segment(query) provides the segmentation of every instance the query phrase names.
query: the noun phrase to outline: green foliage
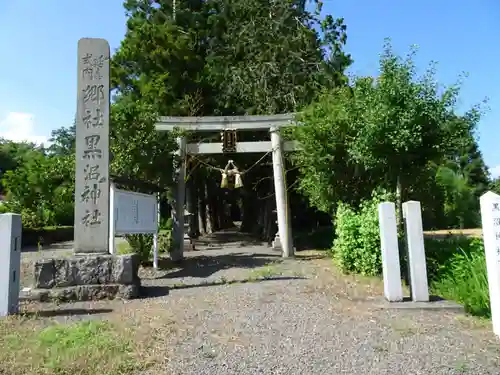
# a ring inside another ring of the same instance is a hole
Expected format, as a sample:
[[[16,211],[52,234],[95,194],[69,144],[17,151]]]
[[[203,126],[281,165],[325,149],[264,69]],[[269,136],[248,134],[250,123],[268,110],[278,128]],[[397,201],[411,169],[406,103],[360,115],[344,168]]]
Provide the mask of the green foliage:
[[[147,262],[151,259],[153,243],[153,234],[130,234],[125,236],[125,237],[129,244],[130,248],[132,252],[138,254],[140,259],[141,265]]]
[[[171,132],[159,132],[155,130],[154,125],[157,119],[157,114],[152,106],[143,101],[135,101],[129,96],[121,96],[112,104],[111,123],[111,145],[112,161],[110,166],[112,174],[123,178],[152,183],[158,186],[169,187],[172,182],[172,167],[173,163],[172,152],[176,148]]]
[[[134,358],[134,338],[130,332],[120,327],[107,321],[92,320],[63,322],[36,327],[25,317],[12,319],[3,319],[0,323],[0,373],[5,374],[51,374],[66,375],[71,374],[88,375],[101,374],[114,375],[135,373],[145,367]]]
[[[334,230],[332,225],[327,225],[329,226],[317,227],[312,230],[306,231],[297,231],[297,230],[293,232],[293,242],[297,249],[304,249],[325,250],[331,248],[332,242],[333,237],[334,239]]]
[[[76,145],[76,121],[72,126],[68,127],[63,127],[56,129],[51,132],[51,137],[49,140],[51,144],[47,149],[48,155],[65,156],[71,156],[74,154]]]
[[[455,225],[462,229],[466,227],[475,226],[479,223],[479,208],[477,204],[477,198],[474,193],[474,188],[469,182],[465,175],[445,166],[440,166],[437,168],[436,179],[437,183],[444,190],[444,212],[447,220],[446,227],[452,227]]]
[[[381,258],[378,216],[378,203],[392,199],[394,196],[385,192],[378,193],[374,192],[370,200],[363,200],[360,204],[358,208],[354,208],[344,203],[339,204],[335,218],[335,239],[333,243],[332,253],[340,268],[344,272],[349,272],[358,273],[364,275],[379,275],[382,269]]]
[[[73,221],[74,171],[74,156],[46,156],[42,151],[31,153],[30,158],[24,161],[14,170],[7,171],[3,177],[3,185],[7,192],[7,208],[13,212],[22,214],[24,227],[38,228],[49,225],[71,225]]]
[[[417,75],[414,63],[414,49],[405,60],[395,54],[387,43],[379,63],[381,74],[378,78],[366,77],[356,77],[350,87],[343,87],[325,91],[317,101],[304,109],[297,119],[303,125],[287,131],[287,136],[301,142],[302,148],[291,158],[301,173],[299,190],[307,196],[311,205],[327,213],[335,212],[336,202],[341,201],[350,205],[357,205],[359,201],[368,197],[374,188],[385,188],[391,191],[402,191],[401,201],[412,199],[425,202],[425,217],[432,220],[431,225],[467,226],[477,224],[477,215],[465,215],[466,210],[477,209],[477,198],[484,190],[488,180],[485,166],[474,137],[474,131],[480,116],[479,108],[475,107],[462,116],[455,115],[455,105],[459,92],[459,84],[443,88],[438,85],[434,77],[435,71],[432,66],[423,76]],[[448,216],[448,223],[441,223],[443,210]]]
[[[432,290],[437,294],[445,298],[453,300],[463,304],[468,312],[476,315],[487,316],[491,313],[484,246],[482,240],[461,237],[441,240],[426,240],[426,247],[427,259]]]
[[[264,2],[257,0],[234,1],[220,0],[177,2],[175,19],[171,1],[157,0],[146,2],[134,0],[127,0],[124,4],[128,17],[125,39],[113,58],[113,84],[123,94],[130,94],[145,100],[163,114],[184,115],[265,114],[294,111],[297,107],[312,102],[320,87],[331,87],[345,81],[343,71],[351,62],[350,57],[344,54],[342,49],[346,41],[346,27],[341,19],[335,19],[330,15],[320,17],[321,3],[311,13],[307,10],[303,0],[290,0],[275,2]]]
[[[489,189],[498,194],[500,194],[500,178],[497,178],[490,182],[490,184]]]
[[[172,237],[173,219],[169,217],[160,221],[160,230],[158,238],[158,253],[170,253],[172,250],[172,244],[173,246]]]
[[[300,142],[302,149],[291,156],[293,161],[300,171],[299,190],[307,196],[311,205],[324,212],[332,214],[336,208],[336,202],[341,201],[348,204],[357,204],[361,198],[368,197],[375,186],[370,181],[370,175],[366,173],[348,157],[349,146],[354,136],[354,130],[350,125],[351,88],[343,87],[324,93],[317,102],[304,109],[297,119],[303,125],[287,130],[290,132],[285,136],[293,138]]]
[[[159,228],[160,226],[160,230],[171,230],[173,225],[173,221],[172,217],[167,217],[169,218],[161,218]]]
[[[158,236],[158,252],[159,254],[163,254],[170,253],[173,249],[172,244],[173,246],[172,237],[172,232],[171,228],[169,229],[160,231],[160,232]]]
[[[447,266],[460,249],[469,249],[472,241],[470,238],[464,236],[450,235],[443,238],[436,238],[428,237],[424,238],[426,254],[427,270],[429,280],[434,281],[440,279]]]
[[[73,226],[52,226],[36,228],[32,228],[28,227],[23,223],[22,242],[23,246],[34,246],[39,244],[43,246],[49,246],[50,244],[65,241],[72,241],[74,238],[74,233]]]
[[[127,16],[126,35],[111,61],[112,85],[118,96],[112,111],[111,144],[113,157],[112,170],[115,175],[151,182],[168,187],[172,180],[172,150],[176,148],[171,134],[155,132],[153,125],[158,115],[173,116],[199,116],[265,114],[294,112],[314,101],[321,89],[346,84],[345,69],[352,60],[343,51],[346,40],[346,27],[343,20],[321,15],[321,1],[306,7],[303,0],[264,2],[257,0],[237,0],[177,1],[175,17],[171,1],[161,0],[146,1],[126,0],[124,5]],[[251,201],[253,183],[269,175],[268,166],[254,168],[245,178],[246,200]],[[269,136],[260,132],[246,132],[238,136],[240,141],[264,140]],[[236,163],[242,169],[258,160],[254,155],[237,155]],[[206,167],[200,166],[195,173],[200,185],[205,182],[200,177]],[[228,162],[217,156],[206,162],[216,165]],[[209,219],[214,223],[223,221],[213,217],[218,210],[210,210]],[[215,194],[210,193],[207,206],[215,206]],[[243,222],[255,222],[250,209]],[[203,141],[220,136],[216,134],[203,134]],[[191,142],[201,141],[191,135]]]
[[[415,170],[422,170],[429,161],[438,159],[445,153],[455,148],[469,133],[471,123],[464,121],[455,121],[454,107],[459,91],[458,85],[445,88],[439,87],[435,79],[435,70],[433,66],[422,76],[418,76],[413,60],[416,52],[414,48],[405,60],[394,54],[388,42],[380,60],[380,76],[375,80],[363,78],[357,79],[353,85],[354,95],[353,111],[355,116],[352,121],[356,126],[355,141],[350,149],[350,155],[357,161],[369,169],[383,170],[387,180],[395,184],[396,176],[410,180]],[[476,113],[470,115],[471,120]]]
[[[153,256],[153,234],[133,234],[124,236],[129,244],[129,249],[120,249],[120,253],[128,253],[130,252],[138,254],[140,258],[141,264],[149,264]],[[169,230],[161,230],[158,235],[158,253],[161,254],[170,253],[172,246],[172,242],[171,229]]]
[[[0,181],[2,180],[6,172],[16,170],[21,165],[42,151],[41,149],[34,144],[26,142],[14,142],[6,140],[0,138]],[[5,188],[0,183],[0,192],[4,192]]]

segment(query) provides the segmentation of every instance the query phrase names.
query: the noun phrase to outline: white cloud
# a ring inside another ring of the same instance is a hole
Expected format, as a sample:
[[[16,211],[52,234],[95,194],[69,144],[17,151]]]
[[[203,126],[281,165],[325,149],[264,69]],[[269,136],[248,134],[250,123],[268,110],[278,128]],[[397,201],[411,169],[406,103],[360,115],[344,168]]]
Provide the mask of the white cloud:
[[[497,166],[489,168],[490,173],[494,179],[495,178],[500,177],[500,165],[497,165]]]
[[[18,142],[26,141],[35,143],[39,145],[42,143],[47,144],[48,137],[39,135],[36,134],[35,130],[34,115],[28,113],[14,112],[10,112],[6,117],[6,118],[0,121],[0,137],[3,138]]]

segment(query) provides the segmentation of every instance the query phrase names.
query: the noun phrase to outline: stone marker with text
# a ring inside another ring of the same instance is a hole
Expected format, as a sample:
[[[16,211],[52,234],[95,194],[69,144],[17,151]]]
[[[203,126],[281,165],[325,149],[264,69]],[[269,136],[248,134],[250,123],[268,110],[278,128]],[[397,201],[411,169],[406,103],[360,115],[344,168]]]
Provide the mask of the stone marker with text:
[[[493,330],[497,337],[500,337],[500,196],[492,192],[486,192],[480,199],[482,225],[488,280]]]
[[[108,42],[103,39],[83,38],[78,41],[78,68],[76,136],[75,196],[74,249],[76,253],[108,253],[109,229],[109,146],[110,76],[109,63],[110,51]]]
[[[403,216],[405,220],[406,237],[407,245],[411,297],[414,302],[429,302],[429,296],[427,273],[422,221],[420,201],[408,201],[403,204]]]
[[[5,316],[18,313],[19,307],[20,279],[21,248],[22,226],[21,215],[10,213],[5,214],[0,214],[0,272],[0,316]]]
[[[384,202],[379,204],[378,208],[379,216],[379,225],[381,245],[384,287],[384,293],[387,300],[391,302],[399,302],[403,300],[403,294],[401,276],[398,240],[396,214],[395,204],[392,202]]]

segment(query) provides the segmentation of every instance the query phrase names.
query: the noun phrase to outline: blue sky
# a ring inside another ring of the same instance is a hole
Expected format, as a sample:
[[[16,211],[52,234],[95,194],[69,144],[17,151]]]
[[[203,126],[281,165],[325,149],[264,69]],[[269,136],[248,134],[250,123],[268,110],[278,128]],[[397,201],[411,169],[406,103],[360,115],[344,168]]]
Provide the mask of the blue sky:
[[[500,19],[500,3],[493,0],[479,0],[475,2],[443,0],[398,1],[394,0],[325,0],[324,10],[336,17],[344,17],[348,30],[347,51],[352,54],[355,62],[350,71],[358,75],[377,75],[378,57],[382,49],[384,38],[390,37],[397,53],[404,55],[412,44],[418,45],[417,66],[424,70],[430,61],[438,61],[438,80],[444,84],[454,83],[460,74],[465,72],[469,74],[462,91],[459,109],[466,109],[488,97],[490,109],[479,125],[479,143],[487,164],[495,175],[500,175],[500,155],[497,144],[500,133],[500,109],[498,105],[500,100],[500,51],[495,40],[500,34],[500,23],[493,20]],[[21,139],[42,141],[48,137],[52,129],[72,125],[76,104],[76,48],[80,37],[100,37],[108,40],[113,51],[118,47],[125,31],[125,16],[121,0],[75,0],[64,2],[53,0],[0,0],[0,48],[2,52],[0,62],[0,136],[17,140]]]

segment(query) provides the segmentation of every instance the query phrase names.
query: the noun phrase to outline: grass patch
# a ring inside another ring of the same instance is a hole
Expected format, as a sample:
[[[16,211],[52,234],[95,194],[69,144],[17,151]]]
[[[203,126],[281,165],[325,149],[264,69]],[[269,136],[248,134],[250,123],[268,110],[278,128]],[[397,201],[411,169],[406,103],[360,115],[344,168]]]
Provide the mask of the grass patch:
[[[55,374],[60,375],[119,375],[132,373],[140,368],[139,363],[133,358],[133,348],[131,336],[120,330],[110,323],[105,321],[87,321],[68,324],[52,324],[41,329],[37,327],[36,320],[16,317],[10,317],[0,321],[0,373],[22,375],[26,374],[37,375]]]
[[[489,317],[491,312],[490,307],[486,262],[483,242],[479,239],[462,237],[457,239],[449,239],[426,241],[426,245],[433,245],[426,248],[426,251],[432,250],[432,253],[440,253],[443,259],[434,258],[432,262],[428,266],[430,269],[431,286],[434,293],[448,299],[454,300],[463,304],[467,312],[478,316]]]
[[[491,326],[492,324],[491,320],[487,319],[488,318],[466,315],[467,316],[462,315],[458,315],[455,319],[466,329],[471,330],[482,330],[486,329],[491,330]]]
[[[115,244],[117,254],[123,255],[133,253],[133,249],[131,247],[128,242],[124,241],[122,243],[121,241]]]
[[[265,265],[267,266],[260,267],[253,270],[251,272],[248,279],[251,281],[254,280],[264,279],[268,279],[273,277],[282,275],[282,272],[277,266],[273,265]]]

